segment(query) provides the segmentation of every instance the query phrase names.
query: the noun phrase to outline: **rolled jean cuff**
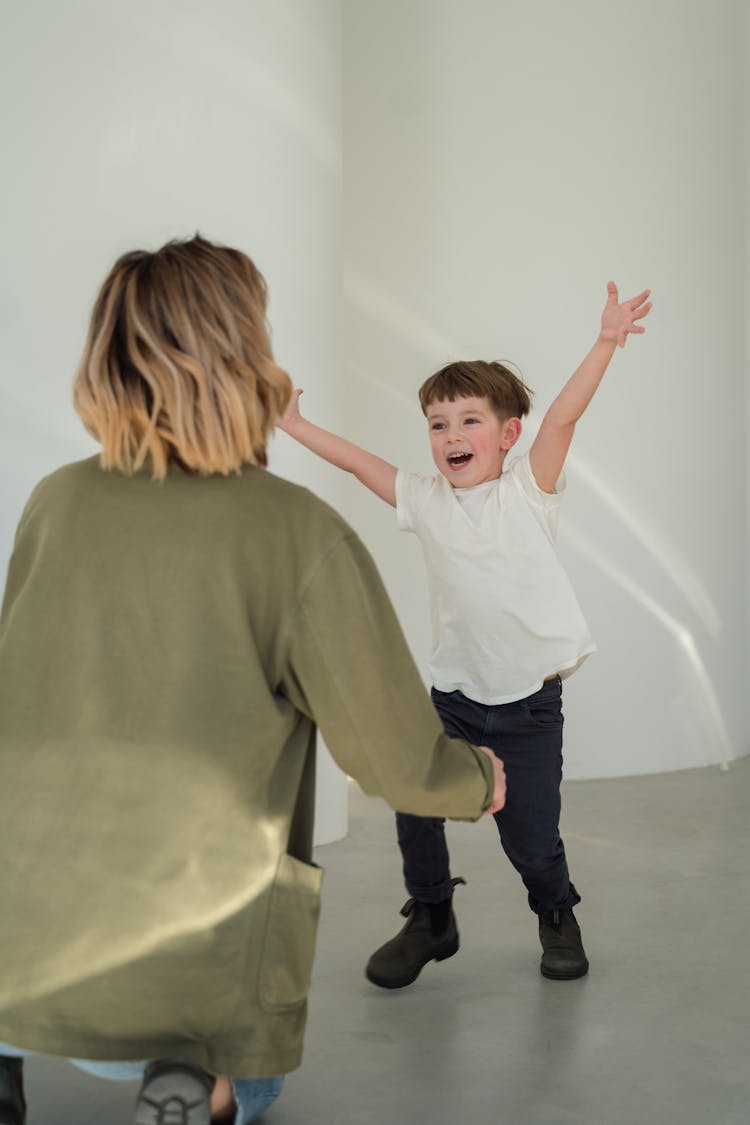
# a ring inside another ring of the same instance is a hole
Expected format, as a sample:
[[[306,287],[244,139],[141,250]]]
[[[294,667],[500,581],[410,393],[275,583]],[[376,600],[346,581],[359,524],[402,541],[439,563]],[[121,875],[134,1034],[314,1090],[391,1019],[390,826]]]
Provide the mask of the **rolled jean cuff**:
[[[262,1115],[279,1096],[284,1082],[284,1075],[260,1079],[230,1079],[237,1107],[234,1125],[247,1125]]]
[[[556,910],[571,909],[581,902],[581,897],[572,883],[570,883],[567,896],[561,901],[556,902],[552,904],[544,904],[529,894],[528,898],[529,906],[534,913],[540,915],[548,910]]]
[[[454,887],[450,875],[446,879],[437,884],[427,885],[416,884],[409,882],[407,884],[407,889],[410,895],[416,900],[421,903],[428,904],[435,904],[452,898],[454,891]]]

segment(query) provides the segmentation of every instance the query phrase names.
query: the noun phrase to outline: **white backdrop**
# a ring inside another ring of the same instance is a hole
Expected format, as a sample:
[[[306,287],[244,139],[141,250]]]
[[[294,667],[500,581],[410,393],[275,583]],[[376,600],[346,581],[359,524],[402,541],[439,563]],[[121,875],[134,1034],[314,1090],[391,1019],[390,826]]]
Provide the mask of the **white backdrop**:
[[[117,253],[194,233],[242,246],[268,277],[277,357],[306,389],[306,412],[407,468],[432,469],[415,389],[438,364],[461,355],[515,359],[538,394],[527,434],[594,337],[609,276],[628,294],[649,284],[656,304],[647,335],[619,353],[576,438],[561,526],[561,551],[601,648],[565,689],[567,776],[612,776],[728,761],[748,751],[747,259],[750,95],[750,33],[742,0],[663,0],[662,4],[540,0],[525,6],[497,0],[344,0],[345,293],[346,368],[341,376],[341,0],[133,0],[126,6],[95,0],[1,0],[4,179],[0,403],[0,564],[4,569],[17,516],[32,485],[44,472],[93,450],[70,407],[70,388],[95,290]],[[422,560],[416,542],[398,533],[387,507],[280,435],[271,448],[272,469],[309,485],[345,512],[374,551],[420,665],[426,665],[429,645]],[[318,840],[337,838],[346,828],[345,782],[325,758],[319,786]]]
[[[746,4],[744,12],[744,68],[745,85],[744,94],[744,120],[745,142],[744,146],[745,164],[745,216],[744,220],[745,254],[744,313],[745,335],[745,375],[746,397],[746,435],[750,435],[750,144],[747,139],[750,129],[750,5]],[[746,454],[748,458],[748,505],[747,510],[748,558],[750,562],[750,444],[746,444]],[[748,572],[748,614],[750,617],[750,566]]]
[[[745,227],[748,195],[743,179],[748,140],[742,77],[750,62],[741,0],[634,1],[625,7],[610,0],[540,0],[524,5],[483,0],[348,1],[344,7],[346,350],[350,436],[404,468],[431,472],[427,436],[415,393],[423,379],[446,361],[460,357],[511,358],[537,393],[526,441],[552,398],[594,340],[610,276],[627,296],[651,286],[655,305],[646,333],[616,355],[600,392],[579,427],[569,462],[569,492],[561,513],[560,550],[600,649],[565,686],[567,777],[617,776],[725,762],[748,752],[748,623],[745,323],[747,315]],[[421,555],[417,543],[397,533],[391,511],[349,484],[344,509],[374,550],[422,668],[429,657],[429,632]]]
[[[270,316],[278,361],[293,371],[302,370],[328,416],[335,420],[341,408],[336,376],[340,368],[341,182],[340,0],[131,0],[126,4],[100,0],[3,2],[2,66],[4,223],[1,309],[3,350],[0,383],[0,564],[4,573],[17,517],[34,482],[61,463],[91,454],[95,449],[70,406],[70,389],[94,295],[115,257],[134,247],[156,248],[169,238],[201,234],[246,250],[263,270],[271,290]],[[317,842],[337,838],[347,831],[346,781],[325,753],[319,757]],[[335,479],[319,465],[299,463],[294,449],[280,444],[271,451],[271,469],[307,484],[335,504]]]

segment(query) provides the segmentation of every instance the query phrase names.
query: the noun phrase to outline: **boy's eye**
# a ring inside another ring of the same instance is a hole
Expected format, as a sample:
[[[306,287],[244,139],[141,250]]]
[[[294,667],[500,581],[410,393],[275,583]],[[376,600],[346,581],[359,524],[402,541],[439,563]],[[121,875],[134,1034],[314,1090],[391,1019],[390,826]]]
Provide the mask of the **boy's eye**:
[[[467,418],[466,420],[466,424],[479,424],[479,419],[477,418]]]
[[[432,422],[430,428],[433,430],[439,430],[444,428],[444,423],[440,422]]]

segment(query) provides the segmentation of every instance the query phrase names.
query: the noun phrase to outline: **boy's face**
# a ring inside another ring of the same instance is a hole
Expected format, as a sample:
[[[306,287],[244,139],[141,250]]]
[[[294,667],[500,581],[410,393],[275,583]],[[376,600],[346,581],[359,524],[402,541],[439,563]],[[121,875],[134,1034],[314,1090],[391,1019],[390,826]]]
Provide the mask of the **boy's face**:
[[[463,397],[452,401],[435,401],[427,406],[426,411],[433,459],[439,471],[454,487],[466,488],[499,478],[506,453],[515,441],[520,431],[520,424],[517,419],[501,420],[494,411],[486,397]],[[509,439],[509,427],[513,432]]]

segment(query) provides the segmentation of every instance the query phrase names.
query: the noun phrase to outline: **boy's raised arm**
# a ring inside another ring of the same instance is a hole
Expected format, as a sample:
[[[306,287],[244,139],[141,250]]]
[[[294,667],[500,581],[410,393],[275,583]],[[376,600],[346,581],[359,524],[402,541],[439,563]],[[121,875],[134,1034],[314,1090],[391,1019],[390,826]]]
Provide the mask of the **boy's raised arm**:
[[[339,468],[351,473],[375,494],[393,507],[397,506],[395,485],[397,471],[396,467],[353,443],[313,424],[301,416],[299,409],[299,399],[302,389],[295,389],[286,412],[276,425],[316,454]]]
[[[653,304],[647,300],[651,290],[645,290],[636,297],[620,303],[616,283],[609,281],[607,287],[607,302],[602,316],[600,333],[594,345],[548,409],[530,451],[531,467],[538,486],[545,492],[552,493],[562,470],[577,422],[584,412],[597,389],[613,355],[616,346],[624,347],[629,333],[642,334],[645,328],[634,323],[648,314]]]

